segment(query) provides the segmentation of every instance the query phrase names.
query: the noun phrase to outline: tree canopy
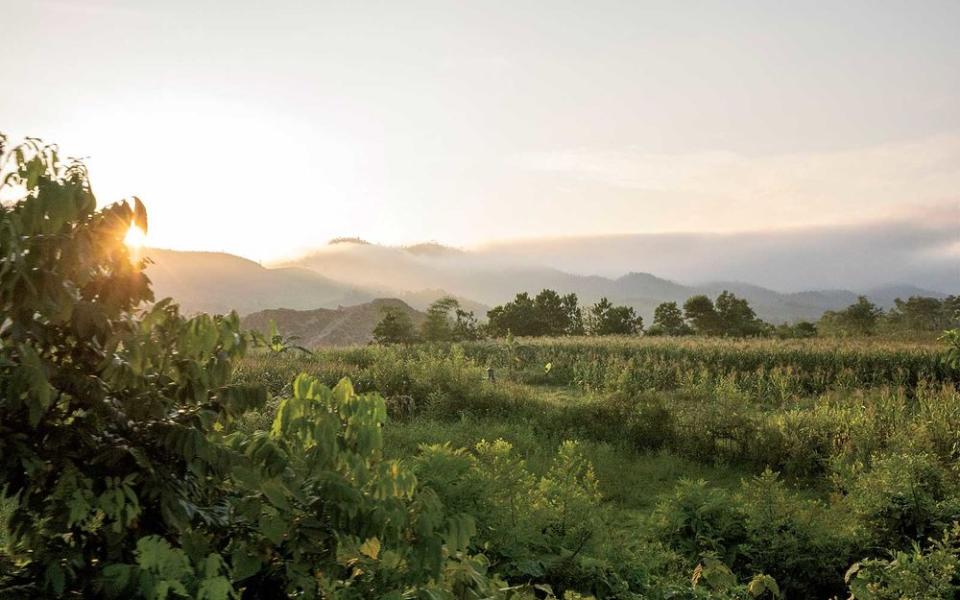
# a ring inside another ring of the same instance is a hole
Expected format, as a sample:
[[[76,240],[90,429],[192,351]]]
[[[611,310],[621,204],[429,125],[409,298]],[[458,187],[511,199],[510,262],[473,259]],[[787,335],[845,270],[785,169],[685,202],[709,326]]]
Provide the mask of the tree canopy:
[[[643,327],[642,318],[638,316],[632,307],[613,305],[608,299],[604,297],[591,307],[588,314],[589,332],[593,335],[632,335],[640,333]]]
[[[399,308],[389,307],[384,309],[382,318],[374,328],[373,335],[375,342],[379,344],[404,344],[411,343],[417,340],[417,334],[412,320],[408,314]]]
[[[562,296],[553,290],[545,289],[532,299],[527,292],[518,293],[513,301],[493,308],[487,314],[488,318],[487,331],[493,337],[505,337],[508,332],[519,336],[547,336],[580,335],[584,333],[583,317],[575,293]]]
[[[674,336],[692,333],[691,327],[685,323],[683,312],[676,302],[665,302],[658,305],[654,312],[653,324],[651,328],[651,333]]]

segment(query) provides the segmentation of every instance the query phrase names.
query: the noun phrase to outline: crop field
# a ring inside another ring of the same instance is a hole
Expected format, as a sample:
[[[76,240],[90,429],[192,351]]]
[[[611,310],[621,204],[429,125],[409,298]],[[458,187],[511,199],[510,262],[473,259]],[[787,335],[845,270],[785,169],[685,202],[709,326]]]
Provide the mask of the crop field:
[[[912,581],[938,598],[934,581],[950,586],[960,497],[955,466],[960,446],[960,397],[957,374],[945,363],[942,345],[864,340],[746,341],[624,338],[511,339],[450,345],[372,346],[318,352],[314,355],[266,353],[249,355],[236,370],[240,382],[264,384],[276,398],[289,395],[292,378],[302,371],[332,386],[346,376],[359,392],[376,391],[384,396],[390,420],[384,427],[385,453],[407,464],[445,503],[477,517],[475,548],[489,560],[491,570],[508,581],[547,584],[555,595],[568,591],[600,597],[737,597],[737,588],[748,597],[840,598],[862,587],[859,597],[894,598],[882,589],[909,590]],[[246,419],[251,430],[267,426],[273,417],[269,408]]]

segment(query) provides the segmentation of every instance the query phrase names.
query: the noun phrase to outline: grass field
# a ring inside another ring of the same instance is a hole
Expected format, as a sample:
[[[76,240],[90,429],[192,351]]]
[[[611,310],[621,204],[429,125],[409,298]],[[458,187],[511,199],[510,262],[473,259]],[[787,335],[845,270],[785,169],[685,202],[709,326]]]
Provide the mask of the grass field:
[[[498,572],[512,581],[543,580],[555,588],[609,597],[696,597],[689,580],[699,564],[702,593],[710,582],[730,573],[743,583],[761,574],[772,576],[787,598],[825,598],[846,593],[845,571],[860,560],[865,579],[878,569],[896,585],[910,586],[916,570],[935,569],[931,538],[942,538],[960,513],[956,466],[960,437],[960,402],[956,374],[945,365],[939,345],[874,341],[744,341],[623,338],[617,339],[512,340],[447,346],[365,347],[324,351],[313,356],[264,354],[248,357],[239,369],[240,380],[264,383],[279,396],[297,372],[307,372],[330,384],[348,376],[360,391],[377,391],[385,397],[392,420],[386,427],[387,453],[413,463],[446,503],[468,507],[482,524],[478,545]],[[576,527],[539,522],[538,510],[551,489],[577,508]],[[477,472],[469,500],[459,473]],[[913,561],[883,562],[895,552],[914,552]],[[756,580],[752,590],[771,595]],[[531,497],[528,487],[547,495]]]

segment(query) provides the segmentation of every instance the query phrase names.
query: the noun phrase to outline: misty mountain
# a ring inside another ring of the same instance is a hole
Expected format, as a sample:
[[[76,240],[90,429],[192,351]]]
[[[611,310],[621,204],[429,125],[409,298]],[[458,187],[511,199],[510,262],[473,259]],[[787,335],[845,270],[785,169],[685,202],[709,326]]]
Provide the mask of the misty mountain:
[[[532,265],[529,261],[509,260],[482,250],[466,251],[433,246],[427,254],[400,247],[390,247],[371,244],[337,244],[317,251],[286,265],[314,270],[334,279],[364,286],[376,284],[397,294],[412,288],[445,290],[462,299],[469,298],[483,305],[492,306],[508,301],[519,291],[535,294],[546,287],[562,293],[576,293],[584,304],[592,303],[602,297],[635,307],[649,324],[656,306],[665,301],[683,302],[692,295],[705,294],[713,298],[726,289],[748,300],[761,318],[776,323],[803,319],[816,320],[824,311],[840,309],[854,302],[860,293],[865,293],[886,309],[892,306],[894,298],[915,295],[944,296],[940,293],[910,285],[887,286],[865,291],[834,289],[783,293],[757,285],[728,280],[691,285],[640,272],[631,272],[618,277],[573,274],[556,268]]]
[[[391,247],[346,239],[322,248],[307,256],[270,269],[253,262],[230,254],[160,250],[147,251],[154,262],[146,271],[153,281],[157,297],[174,296],[188,312],[238,310],[242,315],[266,309],[314,310],[360,305],[382,297],[399,298],[414,309],[423,310],[434,300],[450,294],[482,319],[489,307],[511,300],[518,291],[535,294],[546,287],[562,293],[576,293],[585,306],[603,297],[635,307],[649,324],[655,307],[666,300],[681,303],[696,293],[715,297],[726,289],[748,300],[762,319],[775,323],[818,319],[824,311],[840,309],[854,302],[860,292],[887,309],[895,299],[917,295],[943,297],[944,293],[909,284],[888,285],[862,290],[835,288],[784,293],[741,280],[713,280],[700,284],[687,284],[643,272],[632,272],[616,277],[575,274],[551,267],[534,265],[527,261],[511,261],[486,251],[449,248],[433,243],[408,247]]]
[[[893,283],[951,293],[960,293],[960,202],[896,218],[862,224],[795,228],[776,231],[748,232],[723,234],[685,233],[641,234],[534,239],[493,243],[477,248],[474,253],[495,262],[517,265],[539,265],[569,272],[613,277],[631,272],[651,272],[668,279],[689,283],[717,281],[742,281],[785,292],[799,292],[822,289],[879,290]]]
[[[187,314],[199,312],[222,313],[234,310],[243,315],[266,309],[280,308],[302,310],[358,305],[385,296],[398,297],[416,309],[424,309],[437,299],[451,294],[441,289],[397,290],[371,284],[367,286],[337,281],[310,269],[295,267],[266,268],[253,261],[226,253],[182,251],[149,248],[145,255],[152,261],[145,270],[152,282],[156,298],[174,297]],[[463,307],[482,316],[489,307],[466,298],[458,297]]]
[[[158,299],[169,296],[175,298],[187,313],[200,312],[222,313],[235,310],[242,314],[264,309],[281,307],[299,309],[309,309],[325,306],[349,305],[369,301],[376,296],[355,286],[334,281],[313,270],[298,268],[267,269],[255,262],[231,254],[208,252],[186,252],[150,248],[145,253],[152,262],[146,270]]]

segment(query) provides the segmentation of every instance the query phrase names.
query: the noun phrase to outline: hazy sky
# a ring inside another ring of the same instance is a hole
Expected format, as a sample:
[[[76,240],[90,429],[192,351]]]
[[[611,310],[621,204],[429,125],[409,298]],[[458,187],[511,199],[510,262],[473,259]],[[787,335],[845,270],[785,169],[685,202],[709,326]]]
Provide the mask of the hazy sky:
[[[462,246],[504,238],[621,233],[724,232],[875,220],[960,203],[960,1],[733,2],[521,2],[260,2],[57,0],[1,1],[0,131],[57,141],[65,154],[87,156],[101,203],[136,194],[145,200],[151,216],[151,244],[175,248],[227,250],[256,259],[272,259],[338,236],[356,235],[389,244],[431,239]]]

